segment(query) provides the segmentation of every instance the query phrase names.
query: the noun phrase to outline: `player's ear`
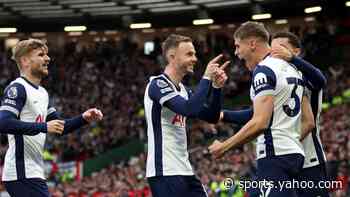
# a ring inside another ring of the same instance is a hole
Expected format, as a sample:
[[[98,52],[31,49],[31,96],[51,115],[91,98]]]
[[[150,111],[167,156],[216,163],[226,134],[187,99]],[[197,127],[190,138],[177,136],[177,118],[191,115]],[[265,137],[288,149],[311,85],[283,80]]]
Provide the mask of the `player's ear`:
[[[173,49],[169,49],[167,53],[168,62],[169,61],[171,61],[175,59],[175,50]]]
[[[26,66],[29,62],[29,60],[28,56],[24,55],[21,57],[20,56],[19,62],[22,68],[24,67],[22,66]]]
[[[294,47],[293,52],[296,56],[299,56],[301,53],[301,49],[299,48],[295,48]]]
[[[256,48],[257,40],[255,39],[249,39],[248,42],[249,47],[250,47],[254,52]]]

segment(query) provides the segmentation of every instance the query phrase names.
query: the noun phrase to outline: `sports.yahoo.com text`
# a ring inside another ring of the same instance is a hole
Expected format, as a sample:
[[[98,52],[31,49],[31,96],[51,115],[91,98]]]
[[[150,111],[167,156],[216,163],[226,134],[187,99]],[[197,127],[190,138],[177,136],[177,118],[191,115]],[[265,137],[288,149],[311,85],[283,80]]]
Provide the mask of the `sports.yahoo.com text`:
[[[226,178],[224,181],[224,185],[226,189],[231,189],[234,185],[238,186],[237,185],[244,190],[251,189],[272,188],[278,189],[281,191],[285,189],[342,189],[344,184],[340,181],[318,181],[320,182],[308,181],[293,180],[283,181],[275,181],[267,180],[251,181],[247,180],[235,181],[231,178]]]

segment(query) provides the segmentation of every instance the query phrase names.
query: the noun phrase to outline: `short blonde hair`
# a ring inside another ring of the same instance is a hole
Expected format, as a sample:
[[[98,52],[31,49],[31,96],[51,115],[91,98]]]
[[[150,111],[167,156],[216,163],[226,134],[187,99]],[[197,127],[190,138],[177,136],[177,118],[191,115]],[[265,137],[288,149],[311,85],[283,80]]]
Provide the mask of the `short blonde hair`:
[[[259,39],[263,41],[264,42],[268,42],[270,37],[270,35],[268,31],[266,29],[263,23],[261,23],[253,21],[248,21],[244,23],[235,31],[234,36],[235,39],[239,39],[242,40],[248,38],[254,37]]]
[[[38,39],[34,39],[30,38],[30,39],[23,40],[18,42],[12,49],[12,58],[15,62],[16,60],[17,65],[20,66],[20,58],[28,54],[32,51],[36,49],[43,48],[46,50],[48,50],[48,48],[46,44],[42,41]]]

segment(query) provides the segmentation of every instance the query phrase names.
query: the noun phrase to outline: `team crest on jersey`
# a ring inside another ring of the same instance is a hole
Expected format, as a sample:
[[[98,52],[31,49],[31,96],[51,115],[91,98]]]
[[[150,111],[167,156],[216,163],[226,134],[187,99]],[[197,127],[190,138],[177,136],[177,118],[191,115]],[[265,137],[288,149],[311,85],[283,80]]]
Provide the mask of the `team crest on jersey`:
[[[164,88],[168,86],[168,83],[165,81],[161,79],[158,79],[156,83],[159,88]]]
[[[266,86],[268,81],[267,78],[267,76],[263,73],[259,73],[255,75],[253,85],[254,83],[254,89],[257,90],[258,90]]]
[[[17,87],[11,87],[8,91],[7,96],[11,99],[15,99],[18,95]]]

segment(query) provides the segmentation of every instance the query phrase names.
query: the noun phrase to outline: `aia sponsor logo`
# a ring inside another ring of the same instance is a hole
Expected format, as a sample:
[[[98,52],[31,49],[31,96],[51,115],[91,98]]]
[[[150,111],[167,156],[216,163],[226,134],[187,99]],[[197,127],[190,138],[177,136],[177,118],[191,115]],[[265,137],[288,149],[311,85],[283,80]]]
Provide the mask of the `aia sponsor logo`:
[[[172,122],[172,124],[175,125],[183,127],[185,127],[185,117],[181,115],[177,114],[173,117]]]
[[[43,115],[40,115],[40,114],[36,117],[35,121],[36,123],[40,123],[44,122],[44,120]]]

